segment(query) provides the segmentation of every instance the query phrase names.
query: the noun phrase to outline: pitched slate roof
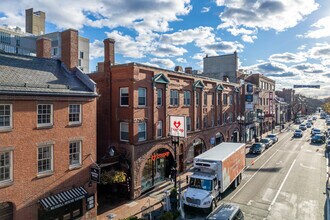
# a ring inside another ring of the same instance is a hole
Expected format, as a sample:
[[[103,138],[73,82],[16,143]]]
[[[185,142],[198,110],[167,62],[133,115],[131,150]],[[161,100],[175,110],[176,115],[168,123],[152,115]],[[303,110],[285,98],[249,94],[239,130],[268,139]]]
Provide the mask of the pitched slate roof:
[[[60,60],[34,57],[30,56],[24,56],[0,52],[0,94],[40,95],[72,96],[97,96],[95,84],[88,76],[84,74],[77,68],[73,71],[69,71]]]

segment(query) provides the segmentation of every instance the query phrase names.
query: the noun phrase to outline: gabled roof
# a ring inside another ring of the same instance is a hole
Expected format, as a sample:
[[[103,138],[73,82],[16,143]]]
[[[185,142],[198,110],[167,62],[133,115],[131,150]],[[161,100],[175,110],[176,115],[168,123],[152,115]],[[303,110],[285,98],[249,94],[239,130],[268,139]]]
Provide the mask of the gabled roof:
[[[222,84],[218,84],[216,88],[217,91],[223,91],[224,89],[223,85]]]
[[[204,83],[200,80],[197,80],[193,85],[193,89],[196,90],[197,88],[201,88],[203,91],[204,86],[205,87]]]
[[[77,68],[73,71],[69,71],[60,60],[33,57],[31,56],[25,56],[0,52],[0,94],[27,95],[40,95],[63,96],[78,96],[85,97],[83,96],[93,97],[97,96],[96,89],[96,85],[88,76],[84,74]]]
[[[153,77],[153,82],[156,83],[168,84],[170,82],[168,78],[162,73],[160,73],[156,75]]]

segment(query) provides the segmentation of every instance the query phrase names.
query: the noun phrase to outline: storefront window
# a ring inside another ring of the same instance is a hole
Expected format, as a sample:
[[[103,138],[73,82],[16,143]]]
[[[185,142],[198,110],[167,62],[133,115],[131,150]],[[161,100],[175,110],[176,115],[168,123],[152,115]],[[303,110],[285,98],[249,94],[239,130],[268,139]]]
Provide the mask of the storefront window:
[[[194,156],[195,157],[202,153],[206,150],[206,147],[203,140],[198,138],[196,139],[195,139],[193,143],[189,148],[188,152],[187,153],[185,163],[187,169],[193,165]]]
[[[171,154],[168,150],[162,149],[161,149],[152,154],[152,155],[147,161],[143,170],[142,174],[141,183],[142,191],[145,191],[168,178],[170,173],[171,166],[173,166],[174,162],[173,156]]]

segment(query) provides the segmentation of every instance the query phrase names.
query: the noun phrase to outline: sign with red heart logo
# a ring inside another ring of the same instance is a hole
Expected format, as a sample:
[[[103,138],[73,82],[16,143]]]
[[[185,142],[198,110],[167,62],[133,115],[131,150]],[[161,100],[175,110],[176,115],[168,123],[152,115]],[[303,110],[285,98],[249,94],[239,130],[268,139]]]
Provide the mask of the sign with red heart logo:
[[[170,134],[171,136],[182,137],[186,138],[186,120],[185,116],[170,116]]]

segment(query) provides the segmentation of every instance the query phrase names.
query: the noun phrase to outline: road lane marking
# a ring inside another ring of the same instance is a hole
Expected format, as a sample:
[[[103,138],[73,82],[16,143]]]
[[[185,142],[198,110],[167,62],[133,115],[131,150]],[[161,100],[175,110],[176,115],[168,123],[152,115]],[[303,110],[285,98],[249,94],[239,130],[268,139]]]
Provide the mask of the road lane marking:
[[[280,192],[284,185],[284,184],[286,181],[292,169],[294,164],[295,164],[296,160],[296,158],[291,165],[288,172],[282,182],[279,189],[278,190],[278,191],[275,196],[273,200],[268,209],[268,211],[270,211],[272,206],[275,202]]]
[[[252,178],[258,173],[260,169],[262,169],[271,158],[273,158],[276,153],[278,153],[279,149],[277,149],[262,165],[250,178],[250,179],[247,180],[247,182],[245,182],[243,186],[240,188],[238,190],[230,199],[231,200],[247,185],[247,183],[249,183]]]

